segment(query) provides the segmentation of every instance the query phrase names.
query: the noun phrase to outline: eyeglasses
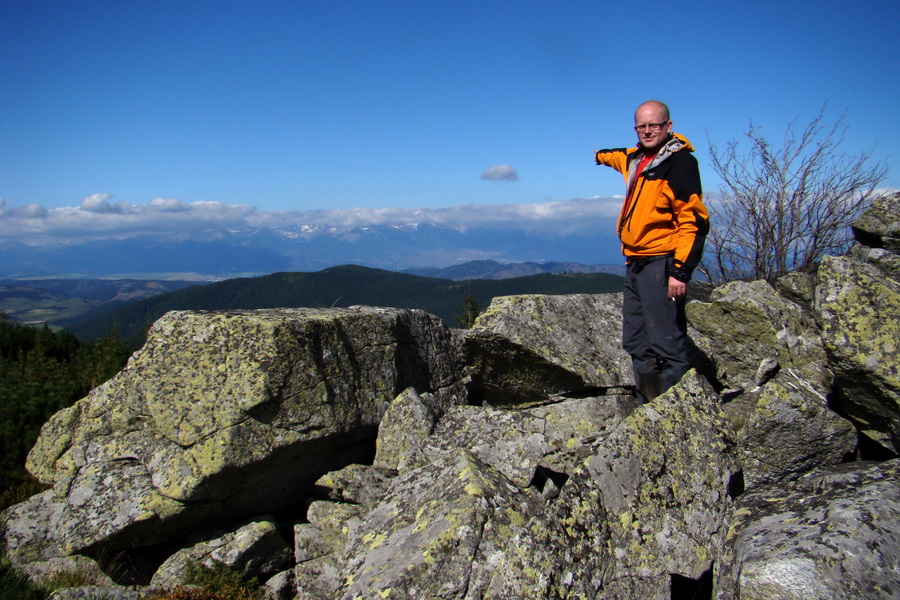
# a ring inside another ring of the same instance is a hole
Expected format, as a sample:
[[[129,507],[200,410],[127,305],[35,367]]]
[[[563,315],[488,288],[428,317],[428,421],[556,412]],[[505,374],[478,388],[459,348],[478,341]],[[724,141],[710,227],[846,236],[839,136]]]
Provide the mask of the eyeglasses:
[[[643,125],[638,125],[634,127],[634,130],[639,133],[643,133],[647,131],[654,132],[662,131],[660,130],[670,121],[663,121],[665,122],[654,123],[650,123]]]

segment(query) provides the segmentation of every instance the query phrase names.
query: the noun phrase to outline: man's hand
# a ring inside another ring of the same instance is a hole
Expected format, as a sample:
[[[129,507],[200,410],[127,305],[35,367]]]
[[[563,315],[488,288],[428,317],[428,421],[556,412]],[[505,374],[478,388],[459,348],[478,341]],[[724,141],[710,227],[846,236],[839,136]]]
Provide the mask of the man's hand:
[[[670,276],[668,279],[668,298],[671,300],[683,300],[686,296],[687,284]]]

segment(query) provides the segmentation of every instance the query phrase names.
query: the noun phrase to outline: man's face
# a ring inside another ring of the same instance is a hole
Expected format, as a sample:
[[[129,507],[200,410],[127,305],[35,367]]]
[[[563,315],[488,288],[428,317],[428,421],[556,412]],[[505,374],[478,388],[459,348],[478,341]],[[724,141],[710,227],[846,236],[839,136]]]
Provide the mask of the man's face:
[[[644,148],[650,150],[658,149],[664,142],[668,140],[671,130],[672,124],[670,120],[666,119],[663,111],[660,107],[652,105],[647,105],[638,108],[635,114],[635,130],[638,136],[639,144]]]

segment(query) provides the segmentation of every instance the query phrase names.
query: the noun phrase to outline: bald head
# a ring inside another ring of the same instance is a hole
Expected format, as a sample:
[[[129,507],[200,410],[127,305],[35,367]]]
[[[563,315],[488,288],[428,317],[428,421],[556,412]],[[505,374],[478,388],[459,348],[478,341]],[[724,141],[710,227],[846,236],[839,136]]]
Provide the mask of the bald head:
[[[637,117],[639,112],[653,111],[653,113],[659,117],[657,120],[662,121],[666,121],[670,120],[670,112],[668,106],[662,102],[655,100],[649,100],[640,105],[635,112],[635,120],[637,123]]]

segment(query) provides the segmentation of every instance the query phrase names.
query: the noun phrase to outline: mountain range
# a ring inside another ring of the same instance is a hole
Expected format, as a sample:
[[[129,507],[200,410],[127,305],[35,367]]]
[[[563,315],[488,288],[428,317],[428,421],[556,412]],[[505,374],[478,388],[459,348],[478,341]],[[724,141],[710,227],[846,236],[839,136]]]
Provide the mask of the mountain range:
[[[150,233],[119,238],[107,237],[81,243],[31,245],[9,240],[0,244],[0,278],[22,279],[53,277],[211,280],[260,275],[283,271],[310,272],[346,263],[397,271],[412,269],[415,273],[433,275],[443,269],[477,261],[494,261],[499,264],[514,263],[533,263],[526,271],[502,276],[517,276],[546,271],[537,266],[545,263],[622,264],[615,245],[606,233],[589,232],[541,231],[537,229],[490,227],[454,227],[431,223],[406,223],[348,227],[286,225],[282,227],[195,230],[188,232]],[[504,269],[492,268],[495,273]]]

